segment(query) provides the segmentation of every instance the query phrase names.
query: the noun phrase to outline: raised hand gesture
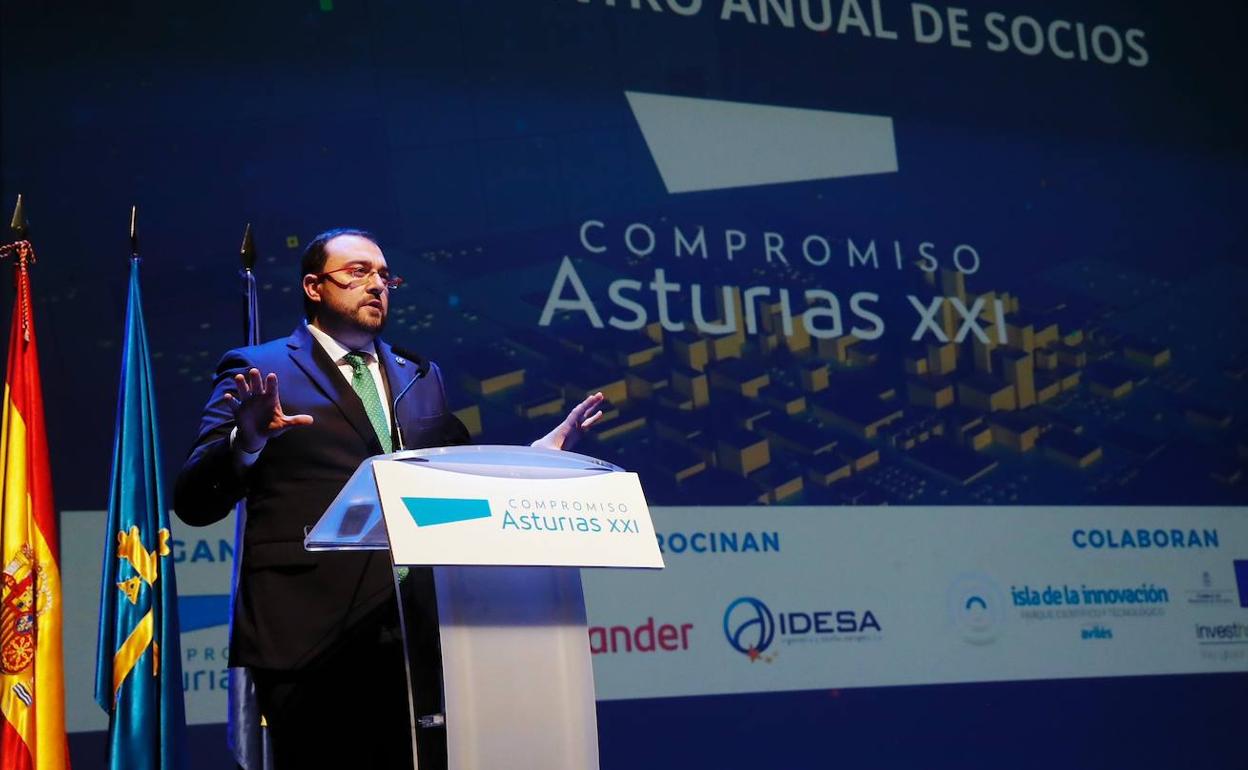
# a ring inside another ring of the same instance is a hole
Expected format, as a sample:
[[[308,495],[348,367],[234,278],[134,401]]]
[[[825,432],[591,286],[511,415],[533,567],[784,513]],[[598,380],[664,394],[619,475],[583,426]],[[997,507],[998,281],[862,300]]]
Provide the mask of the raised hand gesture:
[[[225,392],[225,401],[233,414],[237,430],[234,446],[248,454],[259,452],[270,439],[293,427],[312,424],[313,416],[303,414],[289,415],[284,414],[279,398],[277,374],[272,372],[262,378],[259,370],[253,367],[245,374],[237,374],[234,378],[237,393]]]
[[[600,391],[589,396],[572,409],[560,424],[543,437],[533,442],[531,446],[560,450],[570,450],[603,415],[600,407],[606,398]]]

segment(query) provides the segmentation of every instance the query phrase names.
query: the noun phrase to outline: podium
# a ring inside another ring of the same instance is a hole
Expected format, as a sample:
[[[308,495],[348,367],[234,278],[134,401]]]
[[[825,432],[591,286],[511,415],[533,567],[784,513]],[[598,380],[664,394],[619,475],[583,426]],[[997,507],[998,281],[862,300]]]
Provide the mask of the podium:
[[[411,450],[370,458],[361,465],[304,540],[307,550],[389,550],[396,575],[396,597],[404,566],[433,566],[442,652],[443,712],[412,716],[413,756],[422,730],[445,727],[449,770],[504,767],[514,770],[586,770],[599,767],[594,689],[580,567],[663,568],[662,558],[637,476],[608,463],[580,454],[529,447],[467,446]],[[410,658],[407,671],[410,710],[412,681]]]

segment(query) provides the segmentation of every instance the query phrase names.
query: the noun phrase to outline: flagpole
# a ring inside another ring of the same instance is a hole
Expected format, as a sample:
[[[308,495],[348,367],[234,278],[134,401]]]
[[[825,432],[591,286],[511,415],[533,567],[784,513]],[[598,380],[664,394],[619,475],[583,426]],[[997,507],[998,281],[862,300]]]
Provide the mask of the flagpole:
[[[251,223],[246,223],[243,238],[240,248],[240,258],[242,265],[242,276],[244,280],[244,291],[247,301],[244,307],[244,338],[247,345],[259,344],[260,340],[258,309],[258,301],[254,268],[257,261],[257,253],[254,243],[253,233]]]
[[[271,770],[272,756],[268,733],[259,708],[252,671],[246,667],[231,667],[229,677],[227,742],[239,767],[245,770]],[[242,268],[244,302],[243,309],[244,342],[247,346],[260,344],[259,316],[257,282],[254,272],[257,256],[251,223],[246,223],[239,251]],[[232,631],[234,611],[243,552],[247,513],[245,500],[240,500],[236,506],[234,542],[234,568],[232,572],[230,599],[230,626]]]

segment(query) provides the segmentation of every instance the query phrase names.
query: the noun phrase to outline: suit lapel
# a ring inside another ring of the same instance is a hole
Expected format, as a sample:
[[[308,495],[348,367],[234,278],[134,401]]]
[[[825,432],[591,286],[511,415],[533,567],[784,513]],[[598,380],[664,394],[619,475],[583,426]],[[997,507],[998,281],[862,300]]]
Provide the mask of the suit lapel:
[[[294,362],[326,397],[336,405],[352,428],[369,442],[372,454],[381,454],[382,447],[359,397],[346,380],[328,354],[304,326],[300,325],[288,339],[289,354]]]

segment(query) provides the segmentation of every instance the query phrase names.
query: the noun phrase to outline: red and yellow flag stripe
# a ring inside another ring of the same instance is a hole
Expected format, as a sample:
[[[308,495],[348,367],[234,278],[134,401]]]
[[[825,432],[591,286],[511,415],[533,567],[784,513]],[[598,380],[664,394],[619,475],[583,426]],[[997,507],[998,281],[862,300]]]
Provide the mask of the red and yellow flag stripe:
[[[3,424],[0,442],[0,568],[3,572],[3,591],[0,610],[0,709],[3,713],[0,736],[0,770],[60,770],[69,766],[64,714],[61,587],[58,540],[33,319],[31,314],[27,253],[22,252],[16,265],[17,287],[9,344],[3,402]]]

